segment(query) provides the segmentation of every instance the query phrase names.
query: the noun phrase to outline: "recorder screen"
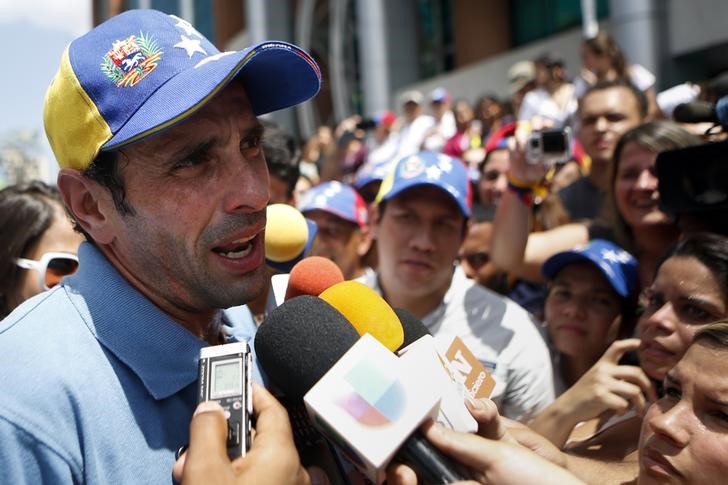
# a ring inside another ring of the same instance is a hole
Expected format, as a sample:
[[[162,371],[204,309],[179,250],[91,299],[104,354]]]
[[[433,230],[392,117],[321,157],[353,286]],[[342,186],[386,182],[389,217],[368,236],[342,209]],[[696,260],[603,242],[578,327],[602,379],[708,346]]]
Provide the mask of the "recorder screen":
[[[226,360],[212,363],[212,383],[211,398],[215,399],[238,394],[242,394],[242,359],[236,358],[237,359]]]

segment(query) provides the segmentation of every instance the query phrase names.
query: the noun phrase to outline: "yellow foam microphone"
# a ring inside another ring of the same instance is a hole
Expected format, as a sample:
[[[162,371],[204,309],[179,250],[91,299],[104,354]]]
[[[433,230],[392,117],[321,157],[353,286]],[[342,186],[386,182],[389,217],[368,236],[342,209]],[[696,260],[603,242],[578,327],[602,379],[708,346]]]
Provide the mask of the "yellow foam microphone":
[[[390,350],[394,352],[401,346],[404,340],[404,331],[399,319],[393,309],[373,290],[364,284],[354,281],[343,281],[332,286],[322,292],[319,297],[335,308],[347,318],[360,335],[368,333]]]
[[[265,255],[268,260],[278,263],[293,260],[302,252],[308,240],[309,230],[305,219],[301,212],[288,204],[272,204],[267,207],[267,218],[265,236]]]

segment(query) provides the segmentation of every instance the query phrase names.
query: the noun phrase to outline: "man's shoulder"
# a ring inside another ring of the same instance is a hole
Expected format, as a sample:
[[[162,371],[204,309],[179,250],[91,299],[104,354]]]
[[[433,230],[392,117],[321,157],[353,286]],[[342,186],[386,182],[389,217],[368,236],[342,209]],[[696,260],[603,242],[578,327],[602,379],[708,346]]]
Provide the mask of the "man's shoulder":
[[[20,402],[53,400],[68,393],[70,389],[84,385],[90,369],[95,367],[102,353],[95,338],[79,313],[62,288],[56,288],[27,300],[0,323],[0,352],[3,362],[0,371],[0,393],[8,406],[11,395]]]
[[[37,295],[25,301],[0,322],[0,348],[4,348],[10,351],[18,347],[34,349],[42,349],[49,345],[56,345],[58,341],[57,337],[68,339],[79,333],[88,333],[88,328],[83,323],[83,319],[63,287],[57,287],[51,290]],[[72,348],[66,343],[59,347],[68,349]]]
[[[0,367],[0,393],[3,397],[0,407],[0,419],[41,443],[54,449],[60,449],[60,443],[67,439],[57,434],[74,433],[74,425],[69,418],[80,390],[88,386],[89,373],[98,369],[98,356],[102,354],[100,350],[89,351],[97,342],[61,286],[25,301],[0,323],[0,354],[4,363]]]
[[[494,305],[501,306],[503,311],[513,312],[517,317],[529,318],[527,312],[519,305],[507,297],[479,284],[474,280],[467,277],[462,269],[459,266],[454,272],[451,284],[451,290],[455,299],[462,300],[461,303],[466,307],[489,306]],[[492,312],[487,312],[489,313],[483,317],[492,316]]]
[[[534,338],[540,345],[542,342],[532,316],[521,306],[506,296],[497,293],[469,279],[460,282],[457,272],[453,282],[462,286],[462,299],[460,303],[470,326],[477,325],[483,332],[489,329],[499,328],[509,335],[509,340],[513,345],[517,342],[528,343]]]

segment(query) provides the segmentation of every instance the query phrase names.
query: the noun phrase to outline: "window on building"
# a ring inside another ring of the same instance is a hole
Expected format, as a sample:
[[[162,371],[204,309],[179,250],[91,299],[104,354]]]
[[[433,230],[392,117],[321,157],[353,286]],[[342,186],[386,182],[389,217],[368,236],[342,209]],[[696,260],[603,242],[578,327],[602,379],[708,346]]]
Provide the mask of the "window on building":
[[[512,46],[517,47],[571,28],[581,25],[581,2],[574,0],[510,0],[510,10],[512,41]],[[598,19],[607,17],[609,12],[608,5],[608,0],[596,0],[597,14]]]
[[[452,0],[417,0],[417,10],[419,19],[420,75],[425,78],[430,77],[453,70],[455,66],[455,51],[452,20]]]

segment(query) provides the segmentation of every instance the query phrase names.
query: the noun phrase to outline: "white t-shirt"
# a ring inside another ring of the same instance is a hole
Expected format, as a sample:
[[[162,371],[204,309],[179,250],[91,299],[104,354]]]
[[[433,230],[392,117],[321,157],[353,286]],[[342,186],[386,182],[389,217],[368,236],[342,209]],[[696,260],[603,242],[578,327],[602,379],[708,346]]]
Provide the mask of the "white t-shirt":
[[[457,335],[491,373],[496,383],[491,399],[498,405],[501,415],[526,422],[554,400],[553,380],[549,352],[529,314],[516,303],[485,288],[468,279],[461,268],[457,267],[454,272],[451,285],[442,302],[436,309],[424,318],[423,322],[435,339],[444,341],[447,346]],[[358,279],[381,294],[375,271],[370,270]]]
[[[435,125],[435,121],[433,117],[428,115],[420,115],[413,121],[402,126],[398,135],[398,146],[393,158],[395,161],[410,155],[418,153],[428,131]]]
[[[554,122],[555,127],[562,127],[568,124],[572,116],[577,111],[577,99],[574,93],[574,89],[572,85],[568,85],[569,94],[568,92],[567,100],[563,108],[558,105],[548,91],[544,88],[540,88],[529,91],[524,97],[519,112],[518,117],[519,121],[527,121],[537,117],[548,119]]]
[[[445,144],[457,131],[455,118],[452,111],[448,110],[442,116],[439,122],[435,123],[433,128],[426,137],[423,143],[422,149],[440,152]]]

